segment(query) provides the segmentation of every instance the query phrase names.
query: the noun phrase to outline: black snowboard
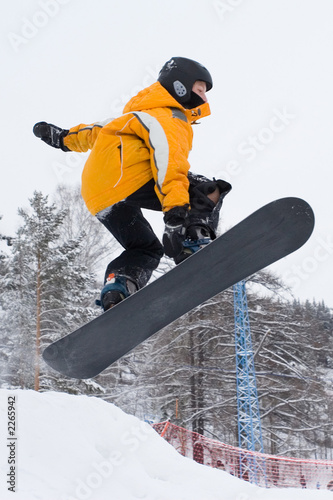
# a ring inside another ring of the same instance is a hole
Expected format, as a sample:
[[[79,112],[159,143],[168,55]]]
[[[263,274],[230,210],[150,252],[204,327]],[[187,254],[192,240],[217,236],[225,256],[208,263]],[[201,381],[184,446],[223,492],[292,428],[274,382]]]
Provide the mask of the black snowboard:
[[[166,274],[79,329],[48,346],[42,354],[46,363],[64,375],[78,379],[90,378],[98,374],[142,342],[175,320],[227,288],[291,253],[303,245],[311,235],[314,225],[314,215],[310,206],[303,200],[296,198],[282,198],[261,208],[201,250],[191,256]]]

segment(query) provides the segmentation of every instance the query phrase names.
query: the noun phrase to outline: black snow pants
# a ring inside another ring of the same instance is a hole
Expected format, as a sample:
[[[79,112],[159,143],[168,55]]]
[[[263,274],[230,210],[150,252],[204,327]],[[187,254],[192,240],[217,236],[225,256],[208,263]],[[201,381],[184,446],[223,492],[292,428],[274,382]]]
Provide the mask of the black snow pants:
[[[163,247],[148,221],[144,217],[141,209],[148,209],[156,211],[162,211],[160,202],[154,190],[155,184],[153,179],[124,200],[113,205],[97,214],[98,220],[107,228],[123,247],[125,250],[106,267],[105,280],[110,273],[126,276],[136,283],[139,289],[145,286],[149,280],[154,270],[158,267],[160,260],[164,253]],[[191,210],[189,216],[190,224],[202,223],[209,227],[213,235],[216,231],[220,212],[224,196],[231,190],[231,184],[221,180],[210,180],[203,176],[188,173],[190,185],[189,190]],[[206,196],[215,191],[218,186],[220,195],[217,205]]]

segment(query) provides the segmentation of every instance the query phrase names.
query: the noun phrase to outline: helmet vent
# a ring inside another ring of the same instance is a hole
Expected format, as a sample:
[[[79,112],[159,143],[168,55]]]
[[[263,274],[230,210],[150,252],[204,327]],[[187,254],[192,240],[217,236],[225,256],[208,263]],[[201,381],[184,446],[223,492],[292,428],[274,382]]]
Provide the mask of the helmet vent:
[[[182,97],[186,95],[187,91],[185,86],[178,80],[177,80],[173,82],[173,86],[175,91],[177,95],[177,96]]]

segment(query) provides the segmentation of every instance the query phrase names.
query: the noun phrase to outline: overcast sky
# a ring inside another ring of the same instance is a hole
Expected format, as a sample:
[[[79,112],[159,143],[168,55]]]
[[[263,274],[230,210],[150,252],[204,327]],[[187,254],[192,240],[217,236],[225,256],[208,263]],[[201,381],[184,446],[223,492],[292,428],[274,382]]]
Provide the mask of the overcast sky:
[[[117,115],[131,96],[156,81],[159,68],[172,56],[190,57],[205,64],[213,76],[214,86],[208,95],[212,112],[195,130],[194,145],[190,158],[193,171],[209,176],[224,178],[232,183],[234,189],[226,198],[222,214],[222,229],[228,228],[264,204],[283,196],[296,196],[307,199],[316,213],[316,229],[311,239],[304,247],[271,268],[283,276],[298,298],[322,300],[333,308],[332,277],[333,265],[332,189],[333,135],[332,91],[333,87],[333,0],[169,0],[165,2],[154,0],[16,0],[2,4],[1,37],[2,154],[0,196],[0,232],[13,235],[18,225],[17,208],[26,206],[35,189],[51,195],[58,183],[79,184],[86,155],[67,153],[48,147],[32,135],[34,122],[44,120],[65,128],[81,123],[90,123]],[[154,213],[151,220],[158,233],[162,232],[162,216]]]

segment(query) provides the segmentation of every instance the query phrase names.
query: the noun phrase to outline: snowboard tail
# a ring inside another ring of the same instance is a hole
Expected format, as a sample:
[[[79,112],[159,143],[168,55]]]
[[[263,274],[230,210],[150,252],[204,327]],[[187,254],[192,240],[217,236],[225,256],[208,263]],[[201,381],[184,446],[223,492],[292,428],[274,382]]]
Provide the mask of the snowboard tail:
[[[90,378],[95,376],[147,339],[175,320],[224,290],[300,248],[310,238],[314,225],[314,214],[308,203],[298,198],[289,197],[274,201],[258,210],[208,245],[185,260],[166,274],[137,292],[79,329],[48,346],[43,353],[43,357],[47,364],[59,372],[67,376],[80,379]]]

